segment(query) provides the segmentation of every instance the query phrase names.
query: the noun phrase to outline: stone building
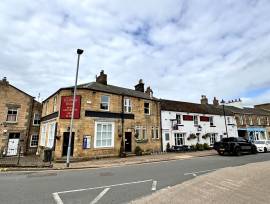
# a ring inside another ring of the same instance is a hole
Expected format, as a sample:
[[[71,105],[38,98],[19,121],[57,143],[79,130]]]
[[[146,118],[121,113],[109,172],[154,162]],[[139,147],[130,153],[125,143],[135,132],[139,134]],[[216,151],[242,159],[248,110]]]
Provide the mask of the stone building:
[[[238,135],[245,138],[253,141],[254,140],[261,140],[270,139],[269,129],[270,127],[270,112],[265,109],[256,107],[254,108],[247,107],[243,107],[242,103],[240,99],[236,100],[229,101],[225,106],[225,109],[234,113],[236,119],[238,130]]]
[[[40,119],[41,115],[41,103],[37,102],[33,97],[19,89],[15,87],[8,82],[6,78],[3,78],[0,82],[0,155],[4,155],[9,156],[17,155],[20,149],[22,154],[35,154],[37,149],[38,144],[39,132]]]
[[[270,112],[270,103],[266,103],[262,104],[258,104],[254,106],[256,109],[260,109],[265,111]],[[268,126],[267,124],[266,129],[268,134],[268,138],[270,141],[270,125],[269,124],[270,118],[268,118]]]
[[[145,91],[142,79],[135,87],[135,90],[119,87],[107,84],[107,76],[102,70],[94,82],[78,85],[75,103],[73,134],[71,141],[71,155],[75,158],[90,158],[114,156],[118,156],[121,148],[125,152],[129,153],[134,152],[136,146],[140,146],[143,151],[160,151],[161,147],[160,132],[160,116],[159,101],[153,97],[153,93],[149,86]],[[60,159],[66,156],[67,152],[70,124],[73,91],[74,87],[61,88],[45,100],[43,102],[43,106],[40,132],[41,136],[39,142],[39,153],[42,154],[44,148],[53,148],[55,159]]]

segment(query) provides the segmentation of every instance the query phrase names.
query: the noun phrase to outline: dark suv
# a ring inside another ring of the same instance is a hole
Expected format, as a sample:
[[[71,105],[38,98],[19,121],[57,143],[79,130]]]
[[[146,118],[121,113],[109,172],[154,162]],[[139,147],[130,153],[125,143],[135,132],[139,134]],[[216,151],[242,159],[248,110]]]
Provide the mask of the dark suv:
[[[220,142],[215,142],[214,144],[214,148],[220,155],[224,155],[224,153],[227,153],[239,156],[240,155],[243,153],[250,153],[254,154],[257,153],[257,150],[255,145],[245,139],[241,137],[231,137],[227,138],[223,138]]]

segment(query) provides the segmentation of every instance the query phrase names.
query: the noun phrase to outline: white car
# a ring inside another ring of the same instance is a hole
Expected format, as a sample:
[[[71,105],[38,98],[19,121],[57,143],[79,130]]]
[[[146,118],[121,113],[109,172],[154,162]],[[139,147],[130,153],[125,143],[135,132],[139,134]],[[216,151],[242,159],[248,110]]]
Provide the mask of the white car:
[[[258,141],[254,141],[254,145],[255,144],[257,148],[257,152],[265,152],[270,151],[270,140],[256,140]]]

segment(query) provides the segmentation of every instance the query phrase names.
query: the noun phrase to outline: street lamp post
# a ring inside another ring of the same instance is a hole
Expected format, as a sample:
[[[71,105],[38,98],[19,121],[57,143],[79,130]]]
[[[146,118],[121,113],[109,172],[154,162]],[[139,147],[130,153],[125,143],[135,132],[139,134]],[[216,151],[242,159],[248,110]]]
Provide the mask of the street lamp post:
[[[76,97],[77,85],[78,74],[79,68],[80,56],[83,52],[83,50],[81,49],[77,49],[78,58],[77,59],[77,65],[76,74],[74,90],[73,97],[72,108],[71,117],[69,135],[68,147],[67,154],[66,167],[69,167],[70,163],[71,144],[72,133],[73,127],[74,112],[75,106],[75,101]]]
[[[225,101],[222,99],[221,103],[223,107],[223,114],[225,123],[226,133],[228,139],[228,134],[227,125],[225,111]]]

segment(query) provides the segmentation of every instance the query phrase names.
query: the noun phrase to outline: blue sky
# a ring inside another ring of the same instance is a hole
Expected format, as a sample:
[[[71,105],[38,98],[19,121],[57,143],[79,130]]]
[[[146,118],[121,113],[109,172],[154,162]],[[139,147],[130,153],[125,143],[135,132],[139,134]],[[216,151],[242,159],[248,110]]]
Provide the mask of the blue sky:
[[[0,57],[0,77],[6,76],[12,84],[35,96],[40,92],[43,99],[61,87],[73,85],[76,62],[76,49],[82,47],[85,51],[81,58],[81,64],[79,76],[79,84],[95,80],[95,76],[103,68],[108,75],[108,83],[129,88],[133,88],[141,77],[147,86],[151,86],[156,97],[187,101],[199,102],[201,94],[207,95],[210,101],[214,96],[228,100],[242,98],[246,105],[269,102],[270,98],[270,23],[270,0],[224,0],[220,1],[206,0],[136,0],[115,0],[111,1],[99,0],[58,0],[54,1],[38,0],[34,1],[8,0],[2,0],[0,4],[0,40],[1,44]]]

